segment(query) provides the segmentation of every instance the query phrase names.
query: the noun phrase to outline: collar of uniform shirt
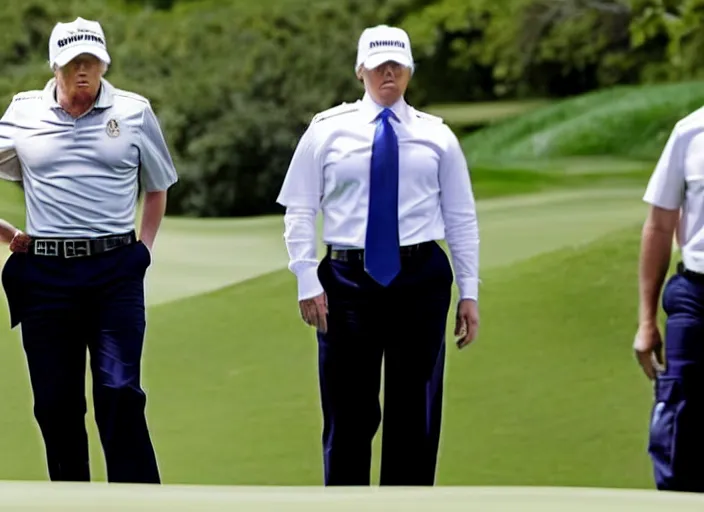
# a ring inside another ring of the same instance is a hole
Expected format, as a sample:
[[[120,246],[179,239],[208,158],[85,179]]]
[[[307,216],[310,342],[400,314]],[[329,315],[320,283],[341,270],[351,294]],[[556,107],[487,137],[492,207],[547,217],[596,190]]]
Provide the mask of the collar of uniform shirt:
[[[108,108],[113,106],[113,86],[108,81],[103,78],[101,81],[101,86],[99,90],[98,97],[92,108],[103,109]],[[59,109],[61,108],[56,99],[56,82],[55,78],[51,78],[47,83],[43,91],[43,99],[48,108],[53,109]]]
[[[368,122],[373,122],[381,111],[385,108],[374,101],[369,93],[365,93],[362,99],[360,112]],[[389,107],[402,122],[410,122],[411,118],[408,105],[402,96],[398,101]]]

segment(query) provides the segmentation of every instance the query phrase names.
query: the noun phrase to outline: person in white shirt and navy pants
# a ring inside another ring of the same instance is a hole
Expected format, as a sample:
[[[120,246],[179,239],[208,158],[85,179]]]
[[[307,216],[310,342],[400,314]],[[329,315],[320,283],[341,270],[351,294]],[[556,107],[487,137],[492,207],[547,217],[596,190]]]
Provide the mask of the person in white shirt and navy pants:
[[[643,229],[639,269],[639,326],[634,342],[635,355],[644,372],[654,382],[654,404],[651,412],[648,448],[656,487],[662,491],[704,492],[704,109],[699,109],[676,123],[664,148],[646,189],[644,200],[651,206]],[[681,247],[681,258],[673,275],[665,282],[672,256],[673,240]],[[664,347],[657,319],[659,301],[667,317]]]
[[[362,99],[317,113],[298,143],[277,201],[286,207],[284,236],[290,259],[289,269],[297,276],[300,311],[305,322],[317,329],[319,352],[319,375],[323,417],[324,485],[370,485],[372,441],[381,423],[380,392],[382,360],[384,364],[384,422],[380,485],[434,485],[441,425],[446,332],[453,279],[457,281],[460,295],[455,328],[459,348],[474,341],[478,327],[478,227],[474,199],[467,163],[456,136],[441,119],[415,110],[403,98],[414,68],[409,36],[399,28],[382,25],[366,29],[359,38],[356,72],[366,91]],[[322,212],[326,255],[318,263],[316,213]],[[447,240],[454,267],[437,241]]]

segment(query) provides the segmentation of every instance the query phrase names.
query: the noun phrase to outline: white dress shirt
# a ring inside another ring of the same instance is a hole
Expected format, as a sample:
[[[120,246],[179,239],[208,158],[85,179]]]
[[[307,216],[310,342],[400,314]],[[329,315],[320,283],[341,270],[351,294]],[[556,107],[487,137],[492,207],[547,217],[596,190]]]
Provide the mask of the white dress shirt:
[[[323,218],[323,240],[325,244],[350,248],[364,248],[368,208],[370,163],[376,116],[383,109],[367,94],[353,104],[343,104],[316,115],[298,143],[277,200],[286,207],[284,236],[290,259],[289,268],[297,277],[299,301],[322,294],[323,289],[318,279],[316,215],[321,210]],[[446,239],[449,247],[461,299],[476,299],[478,295],[478,230],[475,203],[466,160],[456,136],[440,118],[417,111],[401,99],[391,107],[400,122],[391,120],[399,142],[399,233],[401,246]]]
[[[682,261],[687,268],[694,271],[704,273],[704,107],[685,117],[676,124],[665,146],[648,184],[643,200],[650,204],[664,209],[673,210],[682,209],[678,232],[681,248]]]

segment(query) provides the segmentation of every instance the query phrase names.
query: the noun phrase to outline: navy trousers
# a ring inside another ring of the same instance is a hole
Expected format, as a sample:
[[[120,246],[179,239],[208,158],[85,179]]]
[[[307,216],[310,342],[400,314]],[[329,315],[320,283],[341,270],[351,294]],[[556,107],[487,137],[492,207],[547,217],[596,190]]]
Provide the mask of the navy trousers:
[[[318,274],[328,299],[328,330],[326,334],[318,333],[320,386],[323,417],[324,483],[329,486],[338,485],[357,486],[370,484],[372,441],[381,422],[380,393],[382,360],[384,365],[384,415],[380,485],[428,486],[434,484],[441,423],[445,353],[445,335],[453,278],[451,266],[443,250],[432,241],[413,255],[403,259],[402,271],[388,288],[381,287],[366,274],[362,261],[332,261],[329,252],[319,265]]]
[[[145,417],[146,396],[140,385],[140,366],[145,328],[144,279],[146,270],[151,263],[149,250],[140,242],[93,256],[68,259],[13,253],[1,273],[10,308],[12,327],[20,323],[34,401],[34,414],[44,440],[49,474],[51,481],[90,481],[88,442],[85,426],[86,401],[85,392],[86,352],[90,353],[95,416],[106,461],[108,481],[128,483],[160,483],[160,477]]]
[[[657,378],[655,385],[655,400],[651,417],[649,441],[649,452],[653,465],[655,484],[659,490],[687,492],[704,492],[704,277],[689,275],[681,270],[669,279],[663,292],[663,308],[667,315],[665,339],[665,353],[666,371]]]

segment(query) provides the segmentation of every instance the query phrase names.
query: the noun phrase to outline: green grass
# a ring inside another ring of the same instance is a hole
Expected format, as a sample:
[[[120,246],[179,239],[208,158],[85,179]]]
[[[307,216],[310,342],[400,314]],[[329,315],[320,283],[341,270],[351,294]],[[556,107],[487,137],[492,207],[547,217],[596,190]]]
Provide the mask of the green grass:
[[[491,511],[514,512],[540,512],[568,510],[572,512],[658,512],[664,510],[680,512],[700,512],[704,503],[704,496],[693,493],[666,493],[648,490],[516,487],[442,487],[409,489],[405,488],[355,488],[287,487],[283,488],[261,487],[222,487],[183,485],[157,486],[82,484],[67,483],[1,482],[0,487],[0,507],[27,512],[92,512],[97,509],[115,511],[129,510],[143,512],[159,511],[188,512],[252,511],[303,512],[325,512],[346,511],[385,512],[394,507],[409,512],[419,512],[431,509],[441,512],[478,512]]]
[[[482,291],[482,333],[477,345],[462,353],[450,350],[446,417],[439,483],[451,485],[590,485],[612,487],[649,487],[649,470],[644,448],[650,389],[639,373],[629,353],[635,318],[637,227],[615,233],[586,247],[567,248],[511,267],[497,267],[484,273]],[[295,306],[293,281],[284,270],[211,294],[151,310],[147,373],[151,396],[150,412],[166,481],[184,483],[316,485],[320,480],[319,419],[315,343],[312,332],[301,324]]]
[[[446,485],[540,485],[651,488],[650,466],[645,452],[651,389],[630,354],[637,308],[636,278],[640,225],[647,209],[640,199],[653,162],[626,154],[576,155],[526,159],[509,157],[472,165],[481,234],[481,331],[477,343],[465,351],[449,350],[445,417],[438,483]],[[314,335],[298,318],[295,279],[285,268],[287,259],[279,216],[241,220],[165,219],[148,277],[148,323],[144,382],[149,394],[148,413],[165,483],[315,485],[321,482],[320,412]],[[32,416],[32,402],[18,333],[0,328],[0,385],[4,391],[0,412],[0,480],[46,480],[42,442]],[[568,123],[565,107],[549,106],[486,131],[486,141],[525,126],[527,117]],[[22,215],[17,190],[2,186],[0,215]],[[105,477],[92,415],[88,413],[94,474],[98,480]],[[590,98],[571,103],[574,116],[591,115]],[[617,90],[602,94],[621,105],[629,91]],[[3,308],[0,322],[8,322]]]
[[[580,156],[608,156],[651,161],[658,156],[676,121],[704,104],[704,82],[692,82],[638,87],[621,87],[600,91],[559,102],[504,121],[464,138],[463,144],[473,162],[481,164],[498,161],[525,162],[532,159],[544,159]]]
[[[521,484],[614,487],[649,487],[649,467],[645,452],[650,387],[641,376],[629,353],[636,315],[638,228],[633,227],[610,234],[588,246],[564,249],[506,269],[487,273],[483,290],[483,316],[482,339],[464,361],[459,354],[450,359],[449,388],[454,391],[449,399],[441,480],[446,484],[510,485]]]
[[[461,128],[471,126],[486,125],[543,107],[549,104],[549,100],[540,100],[510,101],[480,102],[453,104],[433,104],[424,109],[428,113],[442,117],[449,125]]]
[[[481,163],[469,167],[475,196],[479,199],[512,196],[566,188],[574,189],[602,187],[607,188],[623,186],[643,186],[652,171],[652,164],[649,162],[608,157],[571,157],[573,158],[547,159],[518,162],[503,162]]]
[[[642,435],[648,395],[630,360],[628,350],[631,321],[611,329],[614,319],[626,319],[633,309],[635,227],[621,237],[584,247],[612,230],[636,225],[644,213],[637,188],[607,190],[557,191],[514,198],[485,200],[478,205],[482,231],[482,334],[479,343],[464,353],[450,352],[444,446],[440,471],[440,484],[600,482],[614,486],[648,486],[643,458],[637,438]],[[236,484],[316,484],[320,482],[320,428],[314,337],[299,319],[295,299],[295,283],[288,270],[278,270],[223,289],[150,307],[144,382],[149,392],[149,416],[166,483]],[[0,356],[6,365],[0,381],[5,392],[0,425],[0,450],[9,455],[0,459],[0,479],[44,479],[42,446],[31,415],[31,401],[18,334],[0,332]],[[237,232],[233,221],[203,222],[171,219],[164,227],[164,239],[182,240],[181,251],[160,252],[150,280],[150,294],[170,285],[168,279],[183,278],[173,265],[171,278],[166,275],[169,261],[212,262],[212,250],[188,249],[186,233],[194,233],[230,248],[254,234],[280,245],[280,219],[243,221]],[[93,464],[97,478],[105,478],[97,438],[90,413]],[[265,256],[258,248],[256,254],[241,253],[230,261],[231,267],[250,267]],[[602,456],[595,448],[611,443],[619,447],[618,455],[611,450],[607,469],[595,466]],[[622,405],[617,424],[610,408],[625,396],[637,398]],[[622,386],[611,399],[603,396],[606,384],[615,380]],[[595,328],[594,319],[603,313],[604,322]],[[585,282],[591,285],[589,293],[579,294]],[[557,278],[569,278],[568,289]],[[575,393],[562,393],[569,384]],[[282,253],[278,268],[286,264]],[[530,472],[521,465],[530,461]],[[199,287],[198,276],[190,278]]]
[[[476,345],[464,352],[449,351],[446,414],[439,483],[450,485],[568,485],[618,487],[650,487],[649,468],[644,450],[650,391],[630,355],[636,304],[636,255],[639,231],[636,225],[584,246],[570,247],[510,266],[498,266],[484,272],[482,291],[482,332]],[[146,380],[150,393],[150,416],[166,482],[172,483],[313,485],[320,482],[320,437],[315,342],[311,331],[301,323],[295,306],[294,283],[287,271],[279,271],[223,290],[151,309]]]
[[[641,376],[629,352],[635,317],[637,230],[635,226],[598,239],[589,245],[566,248],[509,266],[496,266],[483,274],[481,335],[476,344],[466,351],[449,350],[445,426],[438,483],[449,485],[564,485],[649,488],[649,468],[644,449],[650,395],[648,383]],[[145,382],[150,394],[149,415],[166,483],[316,485],[320,480],[320,422],[316,376],[316,348],[312,332],[301,323],[295,307],[294,284],[287,271],[280,271],[216,292],[150,309]],[[5,338],[2,353],[8,371],[2,376],[5,392],[1,448],[8,455],[0,461],[0,479],[35,479],[43,477],[41,448],[33,424],[19,345]],[[94,442],[94,462],[97,467],[101,457]]]

